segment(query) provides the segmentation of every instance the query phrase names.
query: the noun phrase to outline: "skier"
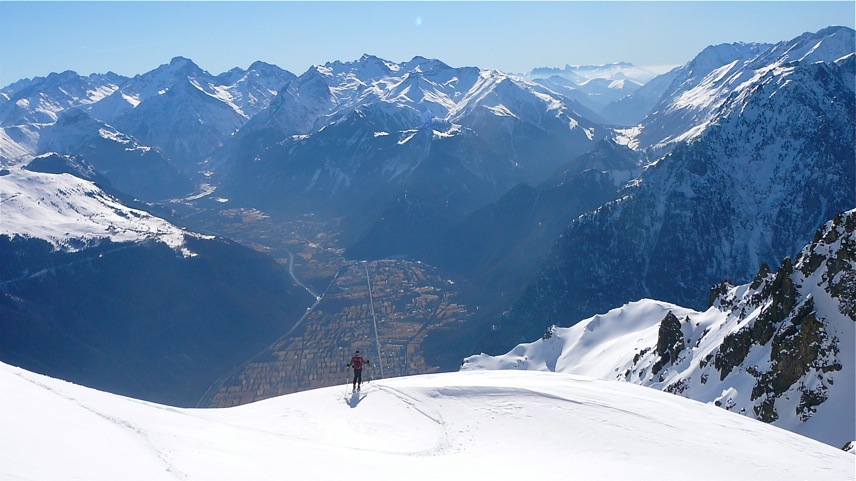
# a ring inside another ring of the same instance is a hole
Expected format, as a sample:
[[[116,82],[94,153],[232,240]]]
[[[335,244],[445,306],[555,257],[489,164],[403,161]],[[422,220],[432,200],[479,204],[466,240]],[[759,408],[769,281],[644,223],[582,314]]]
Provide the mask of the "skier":
[[[360,350],[356,350],[355,354],[346,366],[353,368],[354,372],[353,383],[353,390],[359,390],[361,385],[362,379],[362,370],[363,364],[369,365],[369,361],[360,356]]]

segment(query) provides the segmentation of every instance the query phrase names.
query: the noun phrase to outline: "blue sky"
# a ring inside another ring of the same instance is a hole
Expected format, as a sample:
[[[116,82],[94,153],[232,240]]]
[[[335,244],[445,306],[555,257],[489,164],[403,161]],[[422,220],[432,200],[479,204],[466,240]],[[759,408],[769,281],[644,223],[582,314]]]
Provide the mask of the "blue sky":
[[[855,26],[856,4],[852,1],[820,2],[698,2],[694,1],[578,2],[196,2],[0,2],[0,87],[15,81],[70,69],[82,74],[113,72],[131,76],[149,71],[179,55],[187,57],[215,75],[234,67],[247,68],[255,59],[272,63],[300,75],[311,65],[334,60],[355,60],[366,52],[394,61],[406,61],[416,55],[439,59],[453,66],[476,66],[522,73],[534,67],[599,64],[625,60],[646,68],[684,64],[708,45],[729,42],[776,42],[831,25]]]

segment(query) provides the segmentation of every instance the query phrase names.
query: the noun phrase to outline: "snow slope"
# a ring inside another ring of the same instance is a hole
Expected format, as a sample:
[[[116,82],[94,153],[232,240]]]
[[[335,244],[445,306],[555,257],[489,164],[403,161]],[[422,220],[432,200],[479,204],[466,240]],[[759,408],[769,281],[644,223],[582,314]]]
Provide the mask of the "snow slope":
[[[468,479],[561,479],[573,474],[575,479],[656,480],[669,473],[681,473],[695,480],[853,480],[853,457],[847,453],[783,430],[686,399],[628,384],[553,373],[523,372],[489,372],[453,373],[375,381],[365,387],[359,398],[348,397],[343,386],[308,391],[229,409],[178,409],[99,392],[0,364],[0,408],[0,479],[76,480],[141,480],[300,479],[329,480],[355,477],[375,480]]]
[[[57,249],[75,251],[101,239],[109,239],[114,242],[141,242],[147,240],[156,240],[165,243],[174,249],[181,251],[185,236],[190,234],[164,220],[142,211],[127,207],[92,183],[69,174],[51,174],[29,171],[18,166],[3,170],[5,174],[0,176],[0,235],[45,239]],[[184,255],[191,255],[189,251],[185,251]]]

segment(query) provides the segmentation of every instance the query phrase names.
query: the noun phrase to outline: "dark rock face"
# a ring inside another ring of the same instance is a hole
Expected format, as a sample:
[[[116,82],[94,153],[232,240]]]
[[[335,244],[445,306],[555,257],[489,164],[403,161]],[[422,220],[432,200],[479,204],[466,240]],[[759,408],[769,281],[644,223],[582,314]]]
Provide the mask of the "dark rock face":
[[[856,322],[848,310],[853,304],[856,291],[849,287],[856,271],[854,235],[856,210],[840,214],[816,232],[812,243],[802,250],[793,262],[786,257],[776,275],[763,266],[741,301],[722,295],[714,301],[715,305],[737,312],[742,320],[746,312],[761,306],[760,313],[754,321],[726,337],[714,356],[714,365],[723,381],[736,369],[745,370],[756,379],[749,400],[754,401],[753,410],[757,418],[772,423],[781,417],[777,401],[787,392],[796,390],[799,397],[796,413],[801,421],[809,419],[828,398],[833,381],[832,373],[842,370],[844,358],[853,356],[849,352],[843,359],[835,329],[828,319],[820,316],[813,295],[803,293],[812,281],[837,301],[841,313]],[[769,345],[769,366],[765,368],[744,365],[750,350]]]
[[[660,358],[653,366],[652,371],[655,375],[659,372],[665,364],[675,361],[680,353],[685,347],[684,335],[681,328],[681,321],[670,311],[661,322],[658,333],[657,349],[656,350]]]
[[[848,213],[842,213],[833,220],[833,228],[818,231],[812,244],[812,249],[803,258],[802,273],[806,276],[824,267],[821,282],[832,296],[840,301],[840,311],[852,320],[856,321],[856,274],[851,267],[856,260],[856,242],[853,237],[853,233],[856,229],[856,218]],[[840,243],[837,249],[830,248]]]

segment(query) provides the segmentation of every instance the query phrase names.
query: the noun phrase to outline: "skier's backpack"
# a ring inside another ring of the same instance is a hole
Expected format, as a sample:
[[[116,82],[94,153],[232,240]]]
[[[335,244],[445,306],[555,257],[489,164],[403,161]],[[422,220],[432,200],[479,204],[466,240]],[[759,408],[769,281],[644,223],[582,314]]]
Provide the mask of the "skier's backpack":
[[[351,363],[352,367],[356,370],[361,370],[362,368],[363,359],[359,356],[354,356],[356,357],[352,358]]]

